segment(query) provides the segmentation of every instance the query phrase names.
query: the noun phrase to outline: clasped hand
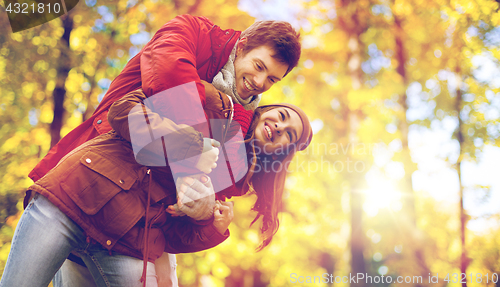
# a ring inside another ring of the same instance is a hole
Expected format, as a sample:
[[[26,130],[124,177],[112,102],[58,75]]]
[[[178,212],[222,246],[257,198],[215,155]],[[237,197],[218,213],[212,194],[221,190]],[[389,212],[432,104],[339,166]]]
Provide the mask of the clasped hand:
[[[212,172],[217,166],[216,161],[217,163],[219,152],[220,152],[218,148],[221,144],[219,142],[213,139],[208,138],[204,138],[204,143],[203,150],[195,167],[203,173],[208,174]]]
[[[177,203],[170,206],[165,210],[173,216],[182,216],[186,215],[196,220],[206,220],[214,216],[213,226],[223,235],[234,218],[233,211],[233,202],[225,202],[215,201],[215,194],[209,177],[205,175],[201,175],[200,180],[189,177],[179,178],[177,180],[178,194],[177,199]]]
[[[215,195],[213,187],[209,177],[205,175],[201,175],[200,180],[189,177],[179,177],[176,182],[177,192],[177,203],[168,207],[166,211],[175,216],[182,216],[186,215],[196,220],[205,220],[211,218],[213,214],[215,203]]]

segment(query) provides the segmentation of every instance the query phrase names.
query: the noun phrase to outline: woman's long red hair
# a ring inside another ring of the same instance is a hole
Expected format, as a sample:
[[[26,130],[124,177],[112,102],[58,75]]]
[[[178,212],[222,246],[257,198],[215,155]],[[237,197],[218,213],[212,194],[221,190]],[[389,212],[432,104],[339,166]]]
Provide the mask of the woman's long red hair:
[[[270,155],[260,152],[256,152],[255,146],[253,145],[255,129],[259,121],[261,114],[277,107],[267,106],[265,107],[260,107],[256,109],[249,129],[245,140],[247,147],[247,153],[250,168],[241,187],[244,193],[250,192],[256,194],[257,198],[252,210],[258,212],[251,224],[252,225],[262,216],[262,225],[260,229],[262,236],[262,241],[256,251],[260,251],[268,245],[278,230],[279,224],[278,213],[282,210],[283,202],[283,196],[285,181],[289,164],[295,152],[295,149],[289,149],[285,155],[278,155],[274,158]],[[279,162],[278,169],[274,169],[276,162]]]

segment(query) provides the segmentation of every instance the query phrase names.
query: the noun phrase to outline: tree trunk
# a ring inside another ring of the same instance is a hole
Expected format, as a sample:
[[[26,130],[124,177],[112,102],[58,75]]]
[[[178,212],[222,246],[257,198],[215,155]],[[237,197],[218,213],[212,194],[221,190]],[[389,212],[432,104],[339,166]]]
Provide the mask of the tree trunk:
[[[416,169],[414,164],[411,159],[408,143],[409,126],[407,120],[406,114],[408,110],[407,98],[406,91],[399,96],[399,104],[403,109],[399,119],[398,128],[401,133],[403,163],[405,168],[405,175],[402,182],[402,190],[405,194],[403,197],[403,209],[408,217],[409,222],[412,226],[416,226],[416,218],[414,197],[412,183],[412,174]],[[405,90],[408,88],[409,80],[406,74],[405,64],[407,60],[406,49],[405,51],[403,31],[399,17],[394,17],[395,33],[395,56],[398,63],[396,71],[401,76]]]
[[[406,232],[409,243],[415,246],[413,252],[416,263],[420,270],[419,274],[423,278],[427,278],[430,271],[426,263],[423,249],[420,245],[420,241],[413,236],[421,231],[417,228],[416,221],[415,198],[412,183],[412,175],[416,170],[416,166],[411,157],[408,140],[409,126],[406,115],[408,108],[406,92],[399,95],[398,101],[403,110],[399,118],[398,127],[401,133],[402,150],[401,152],[403,165],[405,169],[405,173],[404,177],[400,183],[400,189],[403,193],[403,205],[402,212],[404,212],[404,226],[408,226]],[[396,70],[401,77],[405,91],[410,83],[406,72],[405,64],[407,59],[404,36],[404,32],[400,18],[394,15],[395,52],[395,56],[398,63]],[[417,287],[422,285],[416,284]]]
[[[335,260],[331,254],[326,252],[322,252],[320,255],[320,266],[325,269],[327,274],[334,274],[335,266]],[[327,284],[327,286],[333,286],[334,282],[332,282],[329,280]]]
[[[459,154],[456,165],[456,169],[458,177],[459,185],[459,195],[460,199],[459,203],[460,217],[460,230],[461,248],[460,269],[462,274],[466,274],[466,270],[469,264],[470,259],[468,258],[467,253],[465,240],[465,236],[467,220],[467,216],[464,209],[463,198],[463,190],[461,170],[461,162],[463,157],[464,151],[464,136],[462,131],[463,127],[463,123],[461,118],[460,113],[462,109],[462,91],[460,90],[460,83],[456,89],[455,111],[457,112],[458,123],[457,132],[457,138],[459,145]],[[461,75],[460,70],[461,69],[457,68],[457,77],[460,79],[459,84],[461,81]],[[467,287],[467,282],[463,282],[461,287]]]
[[[71,52],[69,44],[70,36],[73,26],[73,17],[71,12],[69,11],[62,21],[64,29],[64,32],[61,38],[59,47],[60,51],[60,55],[58,62],[56,86],[53,91],[54,107],[54,115],[53,120],[50,126],[51,142],[51,148],[61,139],[61,131],[63,123],[63,118],[65,110],[63,105],[66,93],[65,83],[71,68]]]
[[[362,60],[362,43],[359,38],[362,33],[367,29],[366,19],[361,19],[360,12],[356,10],[360,7],[356,1],[340,0],[338,4],[339,25],[349,37],[348,44],[348,53],[347,70],[350,77],[353,91],[362,88],[363,78],[363,72],[361,68]],[[348,170],[345,173],[350,185],[351,227],[351,274],[366,273],[366,269],[364,257],[365,243],[365,235],[363,231],[363,197],[361,191],[364,186],[364,172],[358,174]],[[362,111],[347,109],[346,118],[344,118],[347,122],[347,130],[348,143],[352,146],[356,146],[358,139],[357,135],[362,117]],[[350,285],[352,287],[361,286],[365,286],[365,282],[360,281]],[[352,161],[347,154],[347,162]]]
[[[361,273],[365,275],[366,271],[364,256],[364,242],[365,236],[363,230],[363,197],[361,191],[363,185],[362,180],[364,178],[363,174],[358,173],[352,174],[347,174],[350,182],[351,192],[351,197],[350,201],[351,209],[351,274]],[[361,53],[361,44],[359,38],[360,34],[352,33],[348,45],[350,53],[348,64],[348,68],[351,79],[353,89],[358,89],[362,86]],[[353,147],[358,143],[357,134],[360,122],[360,115],[358,111],[349,110],[348,119],[348,130],[349,142]],[[356,282],[350,286],[365,286],[364,282]]]

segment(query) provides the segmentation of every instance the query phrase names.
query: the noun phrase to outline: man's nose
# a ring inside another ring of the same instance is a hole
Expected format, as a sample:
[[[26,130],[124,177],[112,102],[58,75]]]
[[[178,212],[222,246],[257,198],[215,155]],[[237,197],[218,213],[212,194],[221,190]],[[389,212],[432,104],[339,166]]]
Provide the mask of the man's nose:
[[[258,75],[254,77],[254,82],[258,89],[262,89],[264,85],[265,79],[266,79],[265,75]]]

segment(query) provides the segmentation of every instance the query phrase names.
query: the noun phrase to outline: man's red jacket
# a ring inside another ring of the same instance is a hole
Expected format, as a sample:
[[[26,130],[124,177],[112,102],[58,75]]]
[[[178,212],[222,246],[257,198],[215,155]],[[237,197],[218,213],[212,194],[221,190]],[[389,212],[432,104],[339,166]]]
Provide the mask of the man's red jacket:
[[[51,169],[69,152],[81,144],[99,135],[110,131],[111,127],[107,120],[108,110],[113,103],[130,92],[142,87],[145,93],[149,97],[167,89],[186,83],[195,81],[202,104],[205,105],[205,89],[200,80],[211,82],[213,78],[225,64],[241,32],[230,29],[223,30],[204,17],[198,17],[187,15],[181,15],[168,22],[162,27],[139,53],[128,62],[124,69],[111,84],[106,94],[92,116],[61,139],[36,166],[28,176],[35,182],[42,177]]]

